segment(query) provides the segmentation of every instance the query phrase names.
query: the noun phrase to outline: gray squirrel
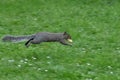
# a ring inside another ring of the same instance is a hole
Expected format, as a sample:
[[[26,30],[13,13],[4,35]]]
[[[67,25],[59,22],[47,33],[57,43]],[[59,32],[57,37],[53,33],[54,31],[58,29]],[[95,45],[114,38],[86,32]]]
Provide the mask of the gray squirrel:
[[[39,44],[43,42],[60,42],[61,44],[71,46],[71,44],[67,43],[67,41],[72,43],[72,41],[71,37],[67,32],[59,33],[44,32],[40,32],[32,35],[28,35],[26,36],[27,35],[23,36],[14,36],[8,35],[10,36],[5,36],[1,39],[5,42],[7,41],[14,42],[18,42],[26,40],[27,42],[25,44],[26,47],[29,47],[31,43],[34,44]]]

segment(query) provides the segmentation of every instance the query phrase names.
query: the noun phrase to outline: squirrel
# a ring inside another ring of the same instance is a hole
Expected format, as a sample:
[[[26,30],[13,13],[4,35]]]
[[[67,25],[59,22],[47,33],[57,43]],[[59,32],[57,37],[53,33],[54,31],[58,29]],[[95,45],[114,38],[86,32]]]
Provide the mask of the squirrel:
[[[43,42],[58,42],[64,45],[73,46],[71,44],[67,43],[67,41],[72,43],[72,41],[71,37],[67,32],[59,33],[44,32],[40,32],[35,34],[30,35],[18,36],[14,36],[8,35],[10,36],[5,36],[1,39],[5,42],[7,41],[12,42],[20,42],[26,40],[27,42],[25,44],[26,47],[29,47],[31,43],[32,44],[39,44]]]

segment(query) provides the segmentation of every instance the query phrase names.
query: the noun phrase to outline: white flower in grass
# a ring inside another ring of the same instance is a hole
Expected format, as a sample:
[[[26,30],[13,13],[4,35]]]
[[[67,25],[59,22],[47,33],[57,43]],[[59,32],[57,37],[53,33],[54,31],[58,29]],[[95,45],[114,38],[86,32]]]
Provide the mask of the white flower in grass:
[[[34,64],[29,64],[27,65],[32,66]]]
[[[89,78],[85,79],[86,80],[94,80],[92,79],[87,79]]]
[[[84,52],[85,54],[86,50],[85,48],[84,48],[82,48],[82,52]]]
[[[25,61],[24,63],[26,64],[28,62]]]
[[[51,64],[51,62],[46,62],[49,64]]]
[[[38,58],[32,57],[33,60],[34,58],[34,60]]]
[[[8,62],[12,63],[12,62],[16,61],[12,59],[13,60],[8,60]]]
[[[42,69],[40,68],[36,69],[39,71]]]
[[[110,73],[111,74],[113,74],[112,70]]]
[[[88,71],[88,74],[94,75],[95,73],[96,72],[90,71]]]
[[[118,47],[115,49],[119,50],[120,48]]]
[[[112,69],[112,67],[110,66],[107,67],[110,69]]]
[[[45,58],[49,59],[52,57],[48,56]]]
[[[46,72],[48,72],[47,68],[45,71]]]
[[[36,70],[38,68],[36,67],[31,67]]]
[[[89,66],[92,64],[88,63],[86,64]]]
[[[28,59],[26,58],[23,60],[28,61]]]
[[[120,50],[117,52],[120,53]]]
[[[21,65],[18,65],[18,67],[21,67]]]
[[[25,60],[20,60],[21,63],[25,62],[23,61]]]
[[[37,19],[38,18],[34,18],[35,22]]]
[[[1,58],[2,61],[6,59],[5,58]]]

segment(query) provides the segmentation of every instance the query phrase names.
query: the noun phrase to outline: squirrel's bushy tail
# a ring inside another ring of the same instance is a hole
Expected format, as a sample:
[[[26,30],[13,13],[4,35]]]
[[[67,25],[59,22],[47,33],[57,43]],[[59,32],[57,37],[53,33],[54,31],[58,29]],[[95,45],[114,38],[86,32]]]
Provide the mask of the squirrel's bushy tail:
[[[15,36],[7,35],[9,36],[5,36],[1,39],[6,42],[6,41],[15,42],[19,42],[31,39],[32,38],[34,37],[32,36]]]

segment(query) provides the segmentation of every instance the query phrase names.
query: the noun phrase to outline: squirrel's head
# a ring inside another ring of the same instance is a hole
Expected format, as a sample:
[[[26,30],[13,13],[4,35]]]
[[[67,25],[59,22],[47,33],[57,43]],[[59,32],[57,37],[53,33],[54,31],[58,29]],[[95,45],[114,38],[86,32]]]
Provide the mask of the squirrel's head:
[[[64,32],[63,35],[64,35],[64,39],[70,42],[72,42],[72,39],[70,35],[66,32]]]

